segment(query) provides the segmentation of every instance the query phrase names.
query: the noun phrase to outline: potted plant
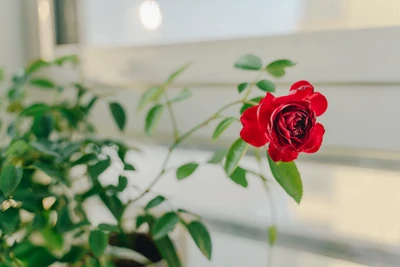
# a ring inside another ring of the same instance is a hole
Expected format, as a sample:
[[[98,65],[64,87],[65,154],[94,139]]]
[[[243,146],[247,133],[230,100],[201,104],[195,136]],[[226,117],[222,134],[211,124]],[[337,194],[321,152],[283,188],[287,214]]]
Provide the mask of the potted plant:
[[[238,100],[224,105],[212,115],[183,134],[179,131],[173,108],[174,104],[191,97],[190,89],[184,89],[174,96],[169,95],[168,88],[190,65],[185,65],[169,76],[164,84],[147,89],[141,97],[138,106],[140,110],[148,108],[144,131],[151,136],[162,113],[167,112],[171,119],[174,136],[165,159],[158,173],[145,189],[140,189],[136,197],[127,201],[121,198],[121,192],[131,189],[126,173],[137,171],[133,162],[128,162],[126,155],[129,150],[139,150],[119,140],[98,137],[89,116],[98,101],[107,101],[111,115],[120,131],[125,130],[126,116],[124,108],[117,102],[109,101],[80,81],[65,85],[59,84],[51,79],[44,77],[43,70],[69,64],[78,65],[77,56],[65,56],[50,62],[37,60],[11,77],[2,100],[3,145],[0,150],[0,266],[47,266],[58,263],[68,266],[143,266],[163,261],[170,267],[183,266],[170,233],[179,225],[185,228],[205,257],[212,259],[212,242],[207,228],[198,216],[186,210],[171,208],[160,213],[156,207],[169,201],[165,196],[156,195],[135,214],[135,229],[126,229],[123,221],[130,206],[136,204],[151,193],[154,186],[163,178],[175,149],[196,131],[214,121],[219,121],[212,138],[217,139],[232,123],[241,122],[243,126],[240,136],[227,151],[218,151],[205,163],[189,162],[174,169],[178,180],[186,179],[203,164],[219,164],[231,180],[240,186],[247,187],[249,175],[261,179],[268,193],[267,179],[261,170],[255,171],[239,166],[240,160],[250,147],[260,165],[262,156],[267,157],[271,171],[277,181],[296,202],[300,202],[302,195],[301,179],[294,162],[300,152],[315,153],[321,144],[324,129],[315,119],[326,110],[327,104],[325,97],[315,92],[311,84],[303,81],[293,84],[290,95],[274,98],[275,84],[268,80],[261,79],[260,75],[268,74],[277,77],[284,76],[286,68],[295,65],[291,60],[278,60],[263,66],[260,59],[253,55],[245,55],[236,60],[235,67],[242,70],[258,72],[254,81],[239,84],[237,89],[240,96]],[[112,215],[116,224],[92,224],[82,203],[97,196]],[[33,88],[55,92],[56,97],[50,102],[41,101],[30,103],[26,93]],[[124,167],[118,170],[116,183],[107,185],[100,179],[115,163]],[[224,117],[224,110],[234,105],[241,109],[237,117]],[[270,244],[276,240],[276,228],[273,222],[269,227]],[[250,92],[259,89],[262,96],[249,99]]]

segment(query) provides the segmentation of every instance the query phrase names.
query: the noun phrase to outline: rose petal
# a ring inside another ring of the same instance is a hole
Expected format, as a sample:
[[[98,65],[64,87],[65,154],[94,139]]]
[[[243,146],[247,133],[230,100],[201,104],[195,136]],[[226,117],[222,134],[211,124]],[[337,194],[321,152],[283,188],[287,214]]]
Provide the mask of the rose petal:
[[[277,106],[284,104],[289,104],[295,102],[306,100],[312,95],[314,91],[312,87],[303,87],[305,88],[301,90],[291,91],[293,92],[286,96],[283,96],[277,97],[273,100],[273,104]]]
[[[307,153],[314,153],[318,151],[321,145],[323,140],[323,136],[325,132],[325,130],[322,124],[318,123],[314,126],[314,127],[309,140],[305,146],[304,147],[304,152]]]
[[[311,101],[311,106],[312,110],[316,113],[316,116],[320,116],[321,115],[327,110],[328,104],[326,97],[318,92],[316,92],[309,97],[310,103]]]
[[[290,162],[296,159],[297,159],[299,153],[297,152],[291,151],[286,149],[282,150],[276,147],[275,144],[271,143],[270,143],[268,151],[268,153],[272,160],[276,162],[280,161],[285,162]]]
[[[254,106],[245,110],[240,119],[243,125],[243,128],[240,133],[241,138],[246,142],[256,147],[259,147],[264,145],[269,142],[269,139],[266,137],[265,132],[260,129],[258,124],[257,115],[258,106]]]
[[[258,115],[258,119],[259,127],[264,130],[265,129],[266,131],[268,123],[270,120],[271,116],[274,111],[276,107],[277,106],[274,106],[272,102],[275,97],[270,93],[268,92],[267,91],[266,95],[260,102],[257,115]]]
[[[290,91],[299,90],[304,90],[306,88],[311,88],[313,92],[314,90],[314,88],[308,81],[302,80],[300,81],[299,81],[295,83],[291,86]]]

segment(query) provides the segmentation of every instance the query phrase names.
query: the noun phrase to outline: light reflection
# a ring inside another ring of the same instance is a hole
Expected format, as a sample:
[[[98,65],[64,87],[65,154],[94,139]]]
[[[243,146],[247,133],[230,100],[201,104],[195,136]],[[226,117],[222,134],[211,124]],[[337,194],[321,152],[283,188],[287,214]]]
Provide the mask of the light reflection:
[[[159,5],[156,1],[152,0],[147,0],[141,4],[140,9],[140,14],[141,22],[146,29],[153,30],[158,29],[162,22],[162,16],[161,11]]]

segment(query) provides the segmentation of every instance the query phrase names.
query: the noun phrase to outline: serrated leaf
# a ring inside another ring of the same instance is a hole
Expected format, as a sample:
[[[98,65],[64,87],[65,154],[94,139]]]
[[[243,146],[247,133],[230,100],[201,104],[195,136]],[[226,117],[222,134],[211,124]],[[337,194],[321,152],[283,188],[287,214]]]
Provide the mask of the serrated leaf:
[[[162,115],[164,108],[164,106],[160,104],[153,106],[149,111],[146,117],[145,124],[145,131],[147,135],[151,136],[153,131],[160,119]]]
[[[298,170],[294,162],[274,162],[267,153],[268,160],[272,174],[277,181],[288,194],[298,203],[300,203],[302,197],[303,191],[302,181]]]
[[[192,93],[189,88],[185,88],[179,92],[176,96],[171,99],[171,102],[174,103],[182,101],[187,99],[191,97],[192,95]]]
[[[48,105],[44,103],[35,103],[37,104],[33,104],[30,106],[21,111],[20,116],[37,116],[37,115],[51,110],[51,107]]]
[[[240,110],[240,114],[241,114],[247,109],[253,106],[254,106],[254,104],[246,103],[244,104],[243,105]],[[259,103],[260,101],[263,97],[257,97],[250,99],[249,102]]]
[[[248,87],[249,83],[240,83],[237,87],[238,92],[240,93],[242,92]]]
[[[237,68],[247,70],[260,70],[262,67],[262,63],[260,58],[256,56],[251,54],[247,54],[247,55],[242,56],[235,61],[234,67]]]
[[[149,201],[145,208],[145,210],[148,210],[159,205],[166,200],[165,197],[161,196],[156,196],[156,197]]]
[[[261,80],[256,83],[256,86],[263,91],[268,92],[275,92],[276,86],[273,82],[266,80]]]
[[[192,162],[183,165],[177,169],[176,174],[177,179],[180,180],[184,179],[188,177],[196,170],[199,165],[198,163]]]
[[[280,59],[282,60],[277,60],[272,62],[266,67],[266,71],[273,76],[278,78],[284,76],[286,72],[286,70],[284,70],[288,67],[291,67],[296,65],[296,63],[290,60],[286,59]]]
[[[191,64],[192,63],[188,63],[186,64],[180,68],[170,75],[168,79],[167,78],[167,83],[170,84],[175,81],[175,79],[183,73]]]
[[[15,165],[8,165],[3,168],[3,169],[0,176],[0,187],[4,194],[4,195],[8,197],[18,186],[21,181],[23,173],[23,172],[22,168],[18,167],[13,166]]]
[[[221,150],[217,150],[213,155],[211,159],[207,161],[207,163],[212,164],[217,164],[221,163],[225,156],[226,156],[227,152],[225,149],[219,149]]]
[[[229,117],[221,121],[217,126],[212,136],[212,139],[215,140],[233,123],[233,122],[237,119],[233,117]]]
[[[230,177],[237,167],[241,159],[245,154],[249,146],[245,141],[240,138],[233,143],[228,152],[226,156],[226,159],[224,169],[227,175]]]
[[[167,262],[169,267],[181,267],[181,263],[176,251],[174,244],[168,236],[165,236],[164,238],[157,240],[155,240],[155,244],[159,252],[163,259]]]
[[[90,248],[95,256],[98,257],[102,256],[108,244],[108,236],[103,232],[98,230],[94,230],[93,232],[92,230],[89,236],[89,244]]]
[[[237,184],[241,185],[242,187],[247,188],[248,184],[248,182],[246,178],[246,170],[240,167],[237,167],[234,171],[229,177],[229,178]]]
[[[210,235],[207,229],[201,222],[197,221],[193,221],[188,225],[186,225],[187,228],[192,238],[200,250],[207,259],[211,260],[212,254],[212,243]]]
[[[163,88],[159,87],[152,87],[148,89],[147,89],[142,95],[139,101],[138,107],[138,111],[142,110],[143,108],[149,104],[149,103],[158,101],[163,92]]]
[[[271,225],[273,226],[268,227],[268,239],[269,243],[271,246],[275,244],[277,239],[278,232],[277,231],[277,227],[275,225]]]
[[[125,112],[123,108],[119,103],[113,102],[108,104],[110,105],[109,106],[113,117],[119,129],[122,131],[124,130],[126,122],[126,117]]]
[[[158,219],[156,221],[153,226],[151,230],[152,235],[154,240],[156,240],[160,239],[164,237],[175,228],[176,225],[179,221],[180,220],[178,216],[173,212],[169,212],[167,213],[166,213]]]
[[[56,85],[51,80],[43,78],[38,78],[30,80],[30,84],[34,86],[39,87],[45,89],[52,89],[56,88]]]

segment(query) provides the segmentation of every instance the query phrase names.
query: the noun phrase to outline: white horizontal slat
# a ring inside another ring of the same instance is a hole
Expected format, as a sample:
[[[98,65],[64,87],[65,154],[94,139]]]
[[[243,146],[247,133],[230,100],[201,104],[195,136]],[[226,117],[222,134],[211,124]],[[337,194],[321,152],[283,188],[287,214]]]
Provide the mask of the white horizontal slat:
[[[175,69],[187,62],[192,61],[193,65],[178,82],[190,84],[231,84],[255,77],[253,72],[244,72],[233,68],[233,63],[238,56],[248,53],[259,55],[265,63],[280,58],[288,58],[298,62],[298,66],[290,70],[287,75],[282,81],[289,82],[301,79],[307,79],[314,82],[333,83],[369,82],[380,83],[400,83],[400,53],[395,53],[400,45],[400,26],[392,28],[306,33],[280,36],[197,43],[146,47],[120,47],[116,48],[98,47],[87,47],[83,53],[84,61],[84,72],[89,79],[109,86],[130,87],[137,89],[144,89],[139,85],[160,83]]]

